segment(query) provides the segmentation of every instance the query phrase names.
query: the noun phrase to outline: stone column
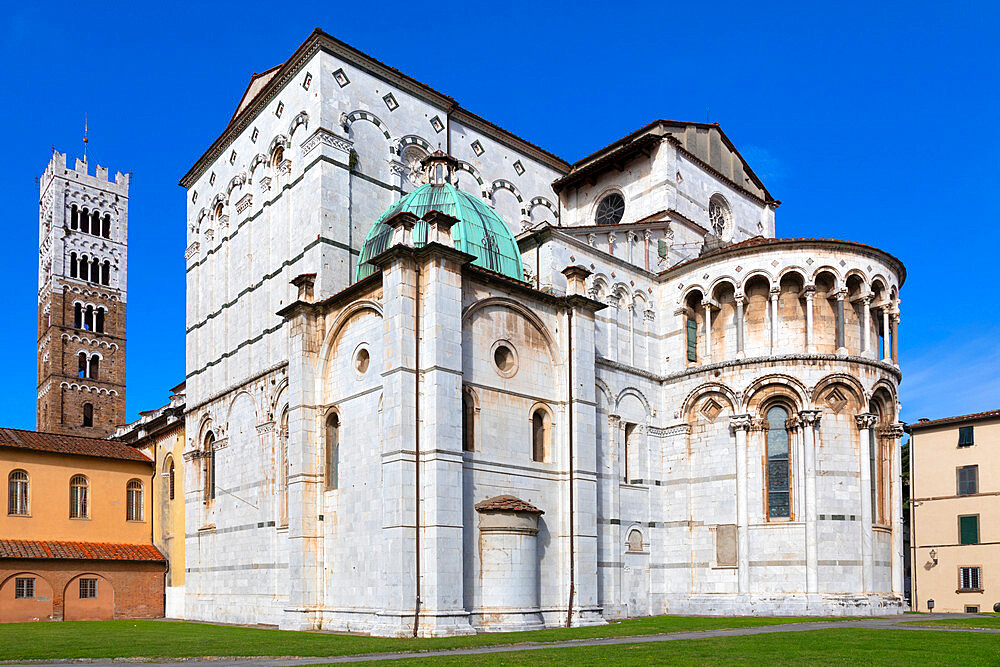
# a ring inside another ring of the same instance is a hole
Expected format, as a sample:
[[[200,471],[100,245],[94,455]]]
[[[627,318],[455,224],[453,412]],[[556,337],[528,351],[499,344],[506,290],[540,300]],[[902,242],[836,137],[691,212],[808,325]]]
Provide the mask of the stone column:
[[[845,299],[847,292],[842,289],[834,295],[837,301],[836,308],[836,354],[847,354],[846,344],[845,325]]]
[[[710,302],[706,300],[703,305],[704,307],[704,322],[705,332],[704,336],[705,342],[705,363],[711,363],[712,359],[712,338],[711,334],[712,320],[712,316],[711,311],[712,307]]]
[[[861,356],[868,356],[869,350],[870,309],[871,295],[861,297],[862,308],[861,319]]]
[[[635,333],[634,329],[635,311],[635,302],[631,301],[627,307],[629,322],[629,345],[630,365],[635,366]]]
[[[815,286],[809,285],[804,288],[806,303],[806,351],[811,354],[816,352],[814,336],[814,308]]]
[[[619,415],[608,414],[608,438],[606,455],[608,463],[608,476],[606,484],[608,502],[606,506],[609,512],[608,517],[621,517],[620,506],[621,502],[620,485],[623,474],[623,465],[620,459],[619,445],[621,429],[621,419]],[[622,597],[622,568],[614,566],[610,568],[602,568],[608,576],[604,579],[605,589],[605,598],[601,602],[614,618],[616,612],[623,617],[626,611]],[[613,563],[620,562],[622,538],[620,522],[616,524],[609,524],[606,529],[607,533],[606,538],[603,542],[608,561]]]
[[[778,302],[780,293],[779,289],[775,288],[770,291],[770,307],[771,311],[770,324],[770,340],[771,354],[774,354],[778,346]]]
[[[738,567],[738,591],[742,594],[750,593],[749,572],[748,498],[747,477],[747,435],[752,423],[751,417],[746,414],[731,416],[730,424],[735,436],[736,444],[737,529]]]
[[[898,311],[891,314],[891,359],[894,364],[898,365],[898,335],[899,315]]]
[[[657,340],[652,336],[655,317],[655,312],[651,309],[644,310],[644,335],[646,343],[646,368],[652,371],[657,368],[657,358],[656,351],[658,348]]]
[[[802,424],[803,440],[803,450],[805,482],[805,539],[807,593],[813,594],[818,592],[818,549],[817,526],[818,517],[817,510],[816,472],[816,441],[817,431],[822,414],[820,410],[802,410],[799,415]]]
[[[881,307],[883,326],[883,341],[882,361],[889,362],[891,358],[891,346],[890,323],[890,315],[888,302]]]
[[[900,441],[904,432],[902,423],[896,423],[888,426],[883,430],[891,452],[891,465],[889,477],[891,481],[892,505],[890,522],[892,542],[891,581],[891,590],[893,594],[902,596],[904,592],[903,587],[903,569],[904,565],[903,540],[903,514],[901,450]]]
[[[744,349],[744,310],[745,296],[741,291],[735,295],[736,311],[736,330],[737,358],[742,358],[745,356]]]
[[[870,472],[870,430],[877,422],[878,418],[875,414],[866,413],[855,416],[856,425],[860,433],[859,460],[860,473],[861,539],[862,565],[862,591],[866,593],[874,591],[874,562],[873,547],[871,487],[872,482]]]

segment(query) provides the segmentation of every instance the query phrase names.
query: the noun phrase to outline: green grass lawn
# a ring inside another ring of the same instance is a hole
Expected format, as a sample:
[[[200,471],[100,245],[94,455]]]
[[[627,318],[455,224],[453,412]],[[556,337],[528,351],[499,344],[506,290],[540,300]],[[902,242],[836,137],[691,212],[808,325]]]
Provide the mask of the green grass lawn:
[[[973,617],[963,618],[954,618],[935,620],[920,620],[906,621],[906,625],[938,626],[996,629],[1000,629],[1000,614],[985,613]]]
[[[893,630],[835,629],[732,637],[607,646],[559,648],[469,656],[380,661],[378,665],[454,665],[474,663],[478,665],[584,665],[588,664],[631,665],[667,664],[696,665],[958,665],[966,666],[1000,664],[1000,637],[975,633]],[[358,664],[375,664],[367,661]]]
[[[148,621],[61,622],[0,624],[0,660],[142,657],[252,656],[333,656],[349,654],[403,651],[414,651],[529,642],[553,642],[571,639],[639,635],[723,628],[734,628],[826,620],[815,618],[737,617],[696,617],[662,616],[628,620],[603,626],[475,635],[466,637],[418,639],[393,639],[323,633],[299,632],[182,622]]]

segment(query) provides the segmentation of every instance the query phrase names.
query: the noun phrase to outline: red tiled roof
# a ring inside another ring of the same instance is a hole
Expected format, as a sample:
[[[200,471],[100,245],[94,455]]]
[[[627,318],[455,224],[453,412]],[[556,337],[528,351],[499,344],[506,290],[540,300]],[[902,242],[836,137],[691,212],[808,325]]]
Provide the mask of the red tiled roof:
[[[0,558],[31,559],[65,559],[143,561],[166,561],[163,555],[153,544],[129,544],[82,542],[0,539]]]
[[[483,501],[475,505],[476,511],[500,511],[521,512],[537,514],[543,514],[543,511],[524,501],[510,495],[501,495]]]
[[[916,423],[910,424],[909,427],[912,430],[927,427],[970,421],[993,418],[1000,418],[1000,409],[965,415],[941,418],[933,420],[921,420]]]
[[[150,459],[140,452],[117,441],[6,428],[0,428],[0,447],[7,447],[56,453],[88,456],[153,463]]]

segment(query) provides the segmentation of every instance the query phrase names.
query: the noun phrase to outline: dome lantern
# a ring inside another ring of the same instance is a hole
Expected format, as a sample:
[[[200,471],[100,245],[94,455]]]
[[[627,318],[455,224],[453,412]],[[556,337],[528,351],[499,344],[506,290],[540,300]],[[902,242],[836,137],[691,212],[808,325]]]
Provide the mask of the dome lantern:
[[[433,185],[437,185],[452,184],[452,178],[454,173],[458,166],[458,162],[456,159],[444,152],[440,148],[422,159],[421,164],[424,169],[426,182]]]

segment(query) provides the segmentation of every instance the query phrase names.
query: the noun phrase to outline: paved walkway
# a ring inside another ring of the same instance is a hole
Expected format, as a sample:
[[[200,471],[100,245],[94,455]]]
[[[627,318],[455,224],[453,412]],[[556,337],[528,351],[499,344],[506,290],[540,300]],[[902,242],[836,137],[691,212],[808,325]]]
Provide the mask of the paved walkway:
[[[555,642],[534,642],[418,652],[386,653],[324,657],[192,658],[148,662],[140,660],[67,660],[55,662],[1,663],[5,666],[22,664],[31,667],[64,667],[68,664],[115,665],[134,662],[153,667],[281,667],[325,663],[333,664],[391,660],[420,657],[463,656],[572,647],[651,643],[681,640],[846,628],[952,631],[1000,634],[1000,629],[978,629],[958,627],[908,625],[906,622],[973,617],[973,614],[927,614],[918,617],[911,615],[868,619],[810,622],[737,628],[598,638],[578,639]]]

